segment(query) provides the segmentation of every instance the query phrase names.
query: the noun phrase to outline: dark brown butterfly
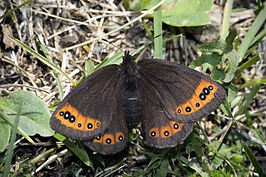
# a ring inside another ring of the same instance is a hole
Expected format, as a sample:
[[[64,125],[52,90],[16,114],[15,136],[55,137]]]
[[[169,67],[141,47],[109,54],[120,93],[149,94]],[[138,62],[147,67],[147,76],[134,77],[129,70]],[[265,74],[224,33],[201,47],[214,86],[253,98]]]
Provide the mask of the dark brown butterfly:
[[[87,147],[104,155],[113,154],[123,150],[127,146],[128,138],[128,124],[133,126],[142,121],[143,134],[147,143],[151,146],[158,148],[165,148],[175,146],[182,141],[189,135],[193,128],[193,123],[203,117],[208,115],[218,107],[225,98],[225,90],[218,84],[203,74],[192,69],[164,60],[150,59],[142,60],[137,63],[134,62],[134,58],[126,51],[121,65],[110,65],[102,68],[96,71],[84,80],[69,93],[59,105],[53,114],[50,123],[51,127],[57,132],[73,139],[82,140]]]

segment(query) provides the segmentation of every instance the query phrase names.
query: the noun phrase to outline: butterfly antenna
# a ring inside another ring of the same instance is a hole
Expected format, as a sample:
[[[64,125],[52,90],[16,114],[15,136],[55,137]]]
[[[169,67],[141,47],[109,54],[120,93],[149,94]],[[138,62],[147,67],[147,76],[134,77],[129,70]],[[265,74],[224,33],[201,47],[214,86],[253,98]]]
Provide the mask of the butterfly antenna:
[[[130,53],[127,49],[124,53],[123,59],[128,58],[130,55]]]

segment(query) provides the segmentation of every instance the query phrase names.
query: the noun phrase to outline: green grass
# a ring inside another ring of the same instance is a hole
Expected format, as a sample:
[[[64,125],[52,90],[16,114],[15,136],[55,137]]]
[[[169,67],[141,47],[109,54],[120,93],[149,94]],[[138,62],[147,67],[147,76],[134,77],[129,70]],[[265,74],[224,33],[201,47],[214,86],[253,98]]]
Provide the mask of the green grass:
[[[7,177],[10,171],[11,166],[11,162],[13,154],[14,146],[16,139],[18,123],[19,123],[19,120],[21,113],[22,102],[19,103],[19,108],[18,108],[16,117],[14,123],[12,130],[10,141],[9,147],[8,148],[6,157],[4,170],[3,177]]]

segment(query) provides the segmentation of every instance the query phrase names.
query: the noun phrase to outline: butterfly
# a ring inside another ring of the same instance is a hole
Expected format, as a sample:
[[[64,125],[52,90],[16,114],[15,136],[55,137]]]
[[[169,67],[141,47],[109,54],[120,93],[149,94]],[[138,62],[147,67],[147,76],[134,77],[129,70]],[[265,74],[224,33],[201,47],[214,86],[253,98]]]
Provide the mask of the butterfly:
[[[52,129],[61,134],[73,139],[80,140],[92,150],[104,155],[114,154],[123,150],[127,145],[129,140],[128,136],[129,132],[128,126],[135,126],[141,122],[143,136],[147,144],[156,148],[166,148],[175,146],[186,138],[190,134],[193,129],[193,123],[208,115],[217,108],[225,98],[225,91],[223,87],[203,74],[195,70],[166,60],[150,59],[144,59],[136,63],[130,53],[125,51],[122,64],[118,65],[108,65],[96,71],[85,79],[78,85],[63,99],[54,112],[50,120],[50,125]]]

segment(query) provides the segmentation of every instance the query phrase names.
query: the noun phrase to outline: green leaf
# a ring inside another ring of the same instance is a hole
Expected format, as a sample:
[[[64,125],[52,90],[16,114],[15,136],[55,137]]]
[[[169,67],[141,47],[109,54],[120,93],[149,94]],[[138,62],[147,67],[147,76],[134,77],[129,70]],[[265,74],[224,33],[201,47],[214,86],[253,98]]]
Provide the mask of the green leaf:
[[[221,58],[220,56],[214,53],[215,54],[202,54],[200,57],[193,61],[191,63],[189,66],[189,67],[194,68],[198,66],[200,66],[207,63],[209,67],[217,66],[216,65],[220,63]],[[206,70],[206,69],[207,68],[203,69]]]
[[[241,155],[237,154],[233,154],[232,156],[232,160],[236,163],[240,164],[244,162],[243,159],[245,158]]]
[[[219,53],[217,54],[221,55],[223,54],[225,50],[227,45],[226,42],[227,41],[221,40],[217,40],[219,41],[215,41],[207,44],[202,44],[199,48],[199,50],[203,52],[204,53]]]
[[[214,170],[210,172],[209,177],[230,177],[234,175],[230,174],[230,172],[227,172],[227,175],[225,171],[221,171],[224,169],[219,169],[221,170]]]
[[[226,83],[227,83],[231,82],[235,75],[235,71],[236,72],[239,60],[239,56],[237,52],[234,50],[233,50],[229,52],[224,55],[225,58],[228,59],[229,63],[228,66],[225,76],[226,77],[222,80]]]
[[[92,61],[90,59],[88,62],[87,60],[85,67],[86,65],[86,69],[87,73],[86,71],[86,77],[93,73],[94,69],[94,66]]]
[[[188,137],[187,142],[189,142],[187,146],[186,147],[186,151],[188,154],[192,154],[190,153],[194,152],[198,155],[196,156],[200,158],[204,156],[204,153],[201,147],[203,143],[201,142],[202,140],[198,137],[200,136],[195,136],[193,133]]]
[[[162,177],[167,176],[168,171],[169,173],[168,166],[168,159],[166,158],[162,160],[160,166],[156,172],[156,177]]]
[[[239,56],[237,52],[233,49],[233,45],[232,44],[236,36],[236,31],[232,30],[228,35],[226,39],[227,40],[220,39],[217,41],[208,44],[204,44],[199,47],[199,49],[203,54],[197,59],[193,61],[189,66],[193,68],[197,66],[202,66],[203,68],[203,72],[204,72],[208,69],[210,69],[211,73],[211,78],[217,81],[223,81],[224,83],[228,83],[232,81],[235,76],[235,75],[239,61]],[[224,70],[220,65],[224,63],[228,63],[226,68]],[[225,62],[226,59],[229,62]]]
[[[187,159],[183,156],[179,156],[181,157],[178,157],[180,161],[187,165],[188,166],[192,169],[196,171],[197,173],[203,177],[208,177],[208,173],[202,171],[202,168],[198,167],[196,163],[188,161],[188,159]]]
[[[179,1],[173,0],[166,0],[166,1],[162,6],[162,21],[167,24],[173,26],[198,26],[205,25],[210,23],[210,20],[208,14],[211,10],[212,4],[213,4],[213,0],[177,0]],[[137,11],[148,9],[149,9],[156,5],[159,2],[156,0],[135,0],[131,2],[130,3],[129,9],[131,9]]]
[[[190,66],[191,68],[195,68],[197,66],[202,66],[203,68],[203,72],[206,72],[207,69],[210,69],[212,71],[211,76],[212,79],[219,81],[223,80],[225,77],[225,75],[223,71],[218,68],[217,67],[222,59],[222,57],[216,53],[206,54],[205,53],[200,56],[200,57],[195,60],[191,62]],[[212,50],[211,48],[210,50]]]
[[[233,49],[233,43],[237,35],[237,31],[234,29],[232,30],[231,30],[225,40],[228,48],[230,51]]]
[[[8,136],[10,130],[8,131],[7,129],[11,129],[11,124],[13,126],[16,115],[16,110],[18,109],[19,103],[20,102],[22,102],[22,106],[20,120],[18,128],[22,130],[24,132],[29,136],[33,136],[37,134],[47,137],[48,136],[52,136],[55,132],[50,128],[49,124],[49,120],[51,116],[50,113],[45,104],[42,100],[33,94],[29,92],[23,91],[18,91],[11,94],[9,99],[5,98],[1,98],[0,101],[0,110],[1,116],[0,118],[1,122],[6,122],[7,124],[7,119],[9,125],[5,124],[3,124],[6,130],[2,136]],[[0,142],[1,145],[3,143],[1,142]]]
[[[1,133],[0,140],[0,152],[3,152],[7,146],[10,138],[10,135],[11,129],[10,125],[3,117],[1,110],[0,111],[0,135]],[[1,105],[1,101],[0,103]]]
[[[228,89],[228,95],[227,100],[231,103],[234,99],[235,101],[235,99],[237,95],[238,91],[237,87],[231,84],[227,87]]]
[[[64,136],[60,134],[57,133],[53,136],[57,139],[62,142],[81,160],[88,166],[91,166],[91,161],[88,155],[88,154],[84,148],[81,143],[77,143],[79,144],[77,145],[72,141],[71,141],[67,138]]]
[[[232,155],[231,153],[232,149],[236,148],[234,147],[230,147],[226,146],[228,145],[222,144],[221,145],[218,152],[224,156],[222,157],[218,155],[214,156],[214,158],[211,164],[212,168],[214,169],[218,169],[218,167],[222,166],[223,162],[224,164],[225,158],[229,159]],[[220,144],[220,142],[218,141],[213,141],[212,144],[213,147],[218,147]],[[214,152],[209,153],[212,155],[213,153]]]
[[[169,25],[176,26],[199,26],[209,24],[210,22],[208,14],[210,12],[212,4],[212,0],[181,0],[175,1],[177,0],[168,1],[168,2],[162,6],[163,11],[162,14],[162,21],[167,24]]]

